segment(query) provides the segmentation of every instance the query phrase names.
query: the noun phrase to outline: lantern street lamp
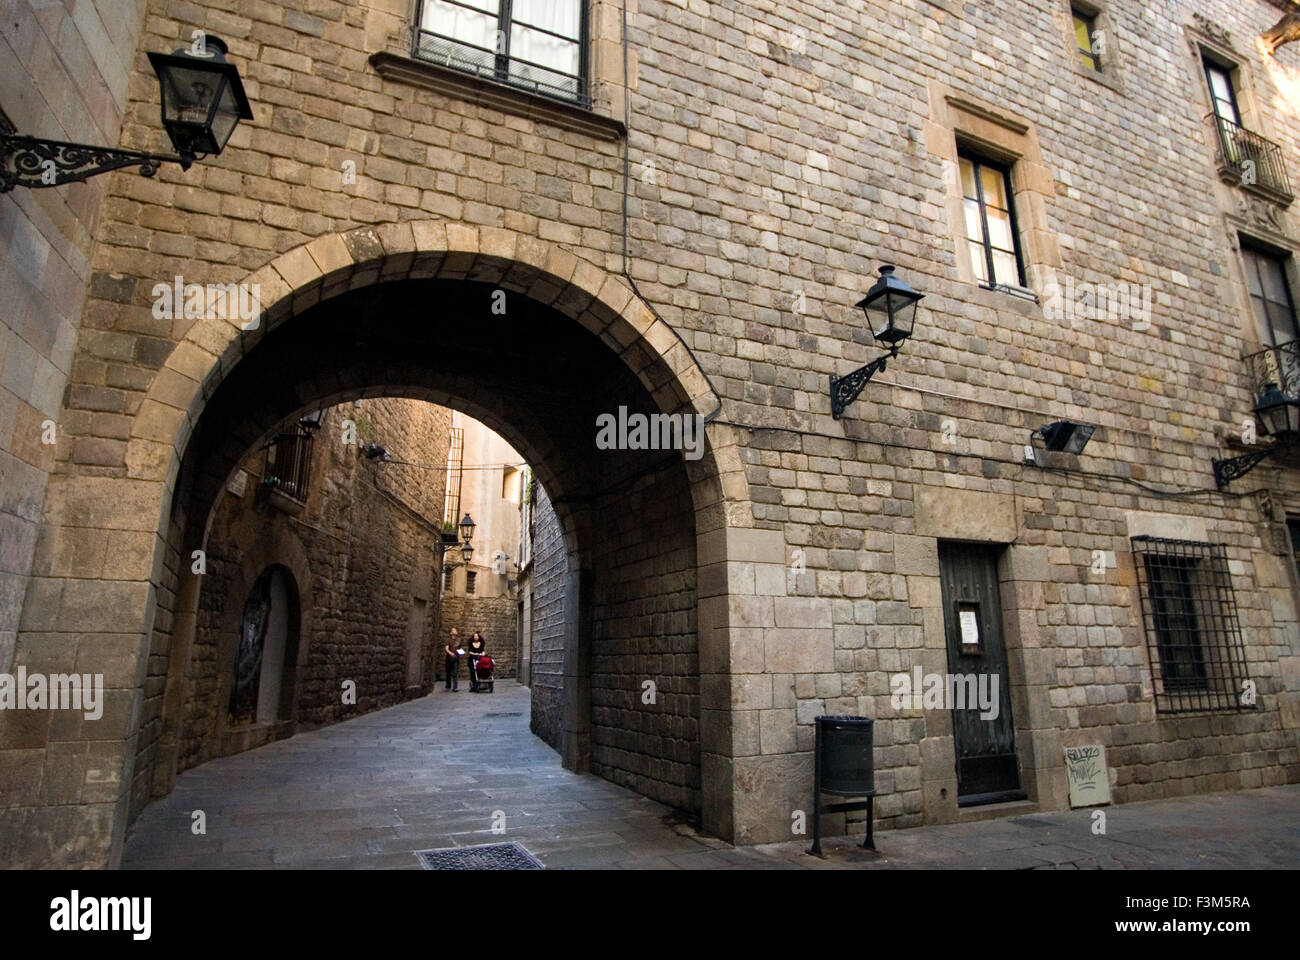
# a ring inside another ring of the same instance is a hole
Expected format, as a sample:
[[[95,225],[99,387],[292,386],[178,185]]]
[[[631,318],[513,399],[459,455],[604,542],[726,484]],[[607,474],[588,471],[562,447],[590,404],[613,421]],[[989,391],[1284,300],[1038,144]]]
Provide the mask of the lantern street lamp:
[[[1261,434],[1274,436],[1275,442],[1273,446],[1227,459],[1212,459],[1212,467],[1217,487],[1222,490],[1233,480],[1245,475],[1263,460],[1275,456],[1282,451],[1292,449],[1300,437],[1300,397],[1280,390],[1275,382],[1269,382],[1257,399],[1254,412]]]
[[[874,374],[885,369],[887,360],[897,355],[901,344],[912,335],[917,305],[924,295],[916,292],[904,281],[894,276],[894,265],[882,265],[879,278],[857,306],[863,308],[873,339],[889,347],[889,353],[843,377],[830,376],[830,385],[832,416],[838,421],[849,404],[854,401]]]
[[[472,539],[476,525],[469,514],[467,512],[459,524],[459,531],[462,539],[465,543],[469,543]]]
[[[39,188],[86,181],[90,176],[137,165],[142,176],[151,177],[164,162],[176,162],[187,170],[196,159],[221,153],[239,121],[254,119],[236,66],[224,59],[229,47],[217,37],[202,34],[192,47],[169,54],[147,54],[160,82],[162,122],[177,153],[176,157],[8,134],[0,135],[0,194],[19,186]]]
[[[469,565],[472,557],[473,549],[472,543],[467,540],[461,544],[461,550],[465,565]]]

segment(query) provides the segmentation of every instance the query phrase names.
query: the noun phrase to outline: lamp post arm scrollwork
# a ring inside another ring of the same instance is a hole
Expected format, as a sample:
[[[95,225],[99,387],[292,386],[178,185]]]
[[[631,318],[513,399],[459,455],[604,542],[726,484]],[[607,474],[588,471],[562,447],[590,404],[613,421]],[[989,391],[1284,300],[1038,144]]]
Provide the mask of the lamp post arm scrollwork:
[[[842,377],[830,375],[831,406],[833,419],[838,420],[846,409],[859,395],[874,374],[885,370],[887,361],[899,354],[896,346],[887,354]]]
[[[164,162],[177,162],[187,169],[190,164],[178,156],[157,155],[145,152],[43,139],[15,134],[0,136],[0,193],[10,192],[16,186],[35,188],[57,186],[72,182],[83,182],[92,176],[127,167],[138,166],[141,176],[152,177]]]
[[[1232,458],[1211,460],[1216,486],[1221,490],[1225,489],[1230,482],[1243,476],[1251,471],[1258,463],[1276,454],[1277,448],[1271,447],[1266,449],[1255,451]]]

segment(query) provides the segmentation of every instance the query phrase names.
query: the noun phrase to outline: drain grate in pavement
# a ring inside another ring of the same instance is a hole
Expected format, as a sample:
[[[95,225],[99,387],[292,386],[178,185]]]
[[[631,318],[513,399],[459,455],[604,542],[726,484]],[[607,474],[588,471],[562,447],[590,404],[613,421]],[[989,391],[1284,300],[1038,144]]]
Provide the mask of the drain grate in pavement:
[[[524,715],[522,711],[518,712],[488,712],[482,715],[485,717],[516,717]]]
[[[1053,825],[1050,821],[1025,817],[1023,818],[1012,818],[1010,822],[1023,826],[1030,827],[1047,828]]]
[[[545,869],[544,865],[518,842],[508,842],[464,847],[443,848],[415,852],[423,867],[429,870],[522,870]]]

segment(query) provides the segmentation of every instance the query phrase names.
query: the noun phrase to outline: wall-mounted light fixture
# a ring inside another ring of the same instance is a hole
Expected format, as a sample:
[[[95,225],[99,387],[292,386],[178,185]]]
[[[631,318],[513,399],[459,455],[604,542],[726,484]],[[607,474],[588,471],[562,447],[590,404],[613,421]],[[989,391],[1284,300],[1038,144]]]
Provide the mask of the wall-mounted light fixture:
[[[125,167],[138,166],[141,176],[152,176],[164,162],[176,162],[187,170],[196,159],[221,153],[239,121],[254,119],[236,66],[224,59],[229,47],[216,36],[204,35],[191,48],[178,50],[171,54],[147,54],[160,83],[162,122],[178,155],[172,156],[15,135],[0,136],[0,194],[19,186],[38,188],[85,181],[89,177]]]
[[[1068,453],[1077,455],[1081,453],[1095,431],[1095,425],[1076,422],[1068,420],[1063,420],[1048,424],[1033,431],[1030,436],[1030,442],[1025,445],[1025,461],[1041,465],[1033,442],[1035,438],[1041,439],[1046,451]]]
[[[388,451],[382,446],[376,443],[371,442],[367,442],[360,447],[360,453],[365,457],[373,462],[390,462],[392,458]]]
[[[1081,453],[1096,429],[1094,425],[1079,423],[1067,420],[1063,420],[1046,425],[1037,431],[1043,440],[1045,448],[1050,451],[1059,451],[1077,455]]]
[[[459,546],[463,556],[465,564],[469,565],[473,551],[472,539],[476,525],[469,514],[465,513],[458,526],[461,541],[459,545],[454,539],[449,541],[444,540],[443,545],[444,552],[455,549]]]
[[[857,306],[864,310],[872,336],[877,341],[888,346],[890,352],[843,377],[830,376],[830,392],[832,417],[839,420],[847,406],[854,401],[874,374],[885,369],[887,360],[897,355],[900,346],[913,332],[917,305],[924,295],[916,292],[905,282],[893,275],[894,265],[883,265],[880,269],[880,277]]]
[[[1294,394],[1282,391],[1275,382],[1268,382],[1258,397],[1254,411],[1260,434],[1274,436],[1275,442],[1273,446],[1231,458],[1211,460],[1216,485],[1220,490],[1225,489],[1231,481],[1245,475],[1263,460],[1294,449],[1300,439],[1300,399]]]

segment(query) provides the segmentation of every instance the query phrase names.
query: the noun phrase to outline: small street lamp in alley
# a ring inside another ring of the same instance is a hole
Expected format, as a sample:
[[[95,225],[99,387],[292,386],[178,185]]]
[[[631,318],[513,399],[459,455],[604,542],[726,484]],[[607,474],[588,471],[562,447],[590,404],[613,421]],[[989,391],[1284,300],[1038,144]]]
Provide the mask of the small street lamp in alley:
[[[473,552],[472,538],[476,524],[467,512],[460,522],[459,527],[460,540],[459,545],[454,539],[449,542],[444,541],[444,551],[449,551],[455,549],[459,546],[466,566],[470,564]],[[445,538],[451,534],[444,534]]]
[[[867,294],[857,305],[864,310],[870,331],[875,340],[888,346],[890,352],[844,377],[830,376],[830,386],[832,417],[838,421],[849,404],[853,402],[874,374],[885,369],[887,360],[897,355],[900,346],[913,332],[917,305],[924,295],[916,292],[904,281],[894,276],[894,265],[883,265],[880,269],[880,277]]]
[[[19,186],[38,188],[85,181],[89,177],[125,167],[138,166],[142,176],[152,176],[164,162],[176,162],[187,170],[197,158],[220,155],[239,121],[254,119],[236,66],[224,59],[229,47],[215,36],[201,35],[190,49],[181,48],[172,54],[147,54],[160,82],[162,122],[178,155],[172,156],[8,134],[0,135],[0,194]]]

